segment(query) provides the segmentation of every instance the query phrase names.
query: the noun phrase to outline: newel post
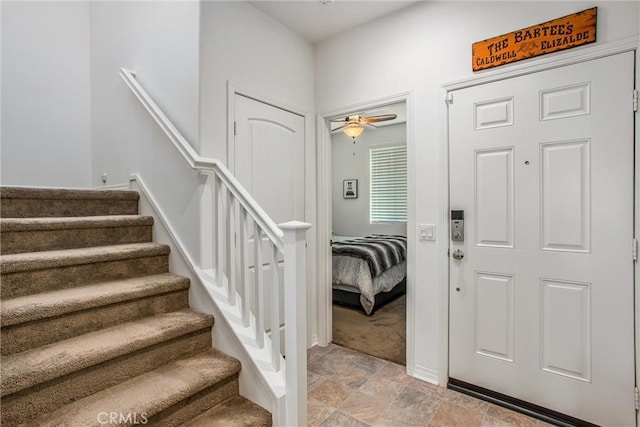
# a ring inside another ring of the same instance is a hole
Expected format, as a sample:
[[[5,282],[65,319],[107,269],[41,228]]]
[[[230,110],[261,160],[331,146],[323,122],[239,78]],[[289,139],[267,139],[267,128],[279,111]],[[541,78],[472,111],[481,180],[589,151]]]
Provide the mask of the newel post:
[[[307,357],[306,353],[307,341],[307,313],[306,248],[305,235],[311,224],[295,221],[279,224],[284,233],[284,309],[285,331],[285,361],[286,383],[285,414],[287,426],[302,426],[307,425]]]

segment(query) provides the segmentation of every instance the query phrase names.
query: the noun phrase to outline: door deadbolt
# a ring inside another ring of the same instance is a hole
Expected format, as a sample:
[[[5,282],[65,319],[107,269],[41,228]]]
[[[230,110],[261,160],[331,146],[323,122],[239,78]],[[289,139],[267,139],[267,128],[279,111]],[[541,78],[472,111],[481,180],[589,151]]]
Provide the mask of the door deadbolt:
[[[464,210],[451,210],[451,241],[464,241]]]

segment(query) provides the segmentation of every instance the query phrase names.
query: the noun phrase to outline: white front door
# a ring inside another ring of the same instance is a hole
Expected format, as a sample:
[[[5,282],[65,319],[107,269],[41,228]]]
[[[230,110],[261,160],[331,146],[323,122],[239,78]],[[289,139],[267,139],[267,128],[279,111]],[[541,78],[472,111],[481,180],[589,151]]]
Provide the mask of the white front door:
[[[610,426],[635,426],[634,384],[634,266],[632,258],[634,183],[634,150],[632,94],[634,83],[634,53],[626,53],[455,91],[449,110],[450,144],[450,209],[464,211],[465,241],[450,241],[451,254],[460,249],[465,257],[450,260],[450,377],[595,424]]]
[[[235,126],[233,172],[237,178],[276,223],[294,220],[304,221],[304,117],[241,95],[236,94],[234,99],[235,113]]]

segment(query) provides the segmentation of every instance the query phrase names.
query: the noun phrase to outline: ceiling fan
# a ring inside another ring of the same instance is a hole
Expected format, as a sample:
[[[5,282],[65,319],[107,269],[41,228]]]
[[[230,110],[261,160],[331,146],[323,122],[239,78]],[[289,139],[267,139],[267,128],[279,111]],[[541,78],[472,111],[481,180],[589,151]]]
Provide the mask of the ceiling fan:
[[[351,115],[341,119],[333,119],[332,122],[345,123],[342,125],[332,130],[332,131],[343,130],[346,135],[351,136],[355,144],[355,138],[363,132],[365,124],[366,125],[376,128],[376,126],[371,123],[374,123],[391,120],[397,118],[397,114],[385,114],[383,115],[378,115],[365,117],[358,115]]]

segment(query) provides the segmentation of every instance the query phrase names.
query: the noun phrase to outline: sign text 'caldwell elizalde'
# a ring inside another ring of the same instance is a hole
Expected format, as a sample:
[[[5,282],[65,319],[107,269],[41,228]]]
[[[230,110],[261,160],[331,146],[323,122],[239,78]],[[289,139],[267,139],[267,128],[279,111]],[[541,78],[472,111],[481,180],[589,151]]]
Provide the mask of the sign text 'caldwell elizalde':
[[[472,66],[474,72],[545,54],[575,47],[594,42],[596,41],[596,30],[597,8],[595,7],[580,12],[540,24],[472,44]]]

